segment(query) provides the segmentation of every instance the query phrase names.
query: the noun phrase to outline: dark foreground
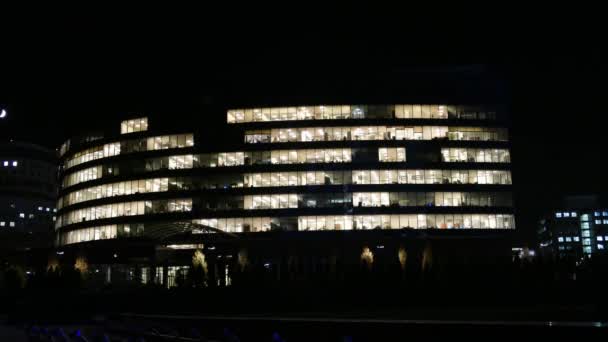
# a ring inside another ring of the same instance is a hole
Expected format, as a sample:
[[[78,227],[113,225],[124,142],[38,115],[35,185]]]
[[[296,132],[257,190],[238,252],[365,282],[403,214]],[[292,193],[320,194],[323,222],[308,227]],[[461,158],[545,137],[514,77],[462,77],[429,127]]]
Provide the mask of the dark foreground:
[[[37,325],[26,327],[0,327],[0,333],[11,332],[11,341],[47,341],[51,340],[70,341],[247,341],[370,341],[429,340],[485,340],[526,339],[537,336],[546,339],[560,339],[585,337],[586,342],[604,340],[608,334],[608,324],[600,322],[504,321],[412,320],[392,319],[305,317],[249,317],[241,316],[227,317],[120,314],[112,317],[100,318],[78,325]],[[23,335],[18,336],[19,329]]]

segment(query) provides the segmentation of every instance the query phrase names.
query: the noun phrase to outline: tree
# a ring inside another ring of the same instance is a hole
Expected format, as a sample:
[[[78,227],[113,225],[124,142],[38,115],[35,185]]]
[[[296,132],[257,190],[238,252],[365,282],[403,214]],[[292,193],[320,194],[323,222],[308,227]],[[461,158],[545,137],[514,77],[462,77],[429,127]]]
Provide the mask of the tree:
[[[206,279],[208,270],[207,267],[207,263],[204,255],[201,250],[197,249],[194,253],[192,260],[192,267],[189,272],[189,277],[192,283],[192,287],[202,287],[206,285]]]
[[[397,255],[398,253],[398,258],[401,271],[401,279],[405,279],[406,273],[407,260],[408,254],[404,246],[400,246]]]
[[[433,252],[432,247],[430,242],[427,242],[423,251],[422,259],[422,263],[421,267],[423,272],[427,272],[431,270],[433,267]]]
[[[362,251],[361,256],[361,261],[368,270],[371,270],[373,266],[374,260],[374,255],[372,251],[371,251],[369,247],[365,246]]]
[[[75,263],[74,268],[78,270],[83,276],[87,274],[89,266],[86,257],[82,256],[78,256],[80,257],[77,257]]]

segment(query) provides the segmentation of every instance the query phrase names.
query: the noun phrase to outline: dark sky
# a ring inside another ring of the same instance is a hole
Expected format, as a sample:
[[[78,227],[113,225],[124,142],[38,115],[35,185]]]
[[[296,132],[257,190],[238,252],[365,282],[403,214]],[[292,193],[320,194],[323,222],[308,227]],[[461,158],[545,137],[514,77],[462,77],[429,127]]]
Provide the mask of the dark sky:
[[[450,29],[436,33],[410,27],[388,27],[386,32],[363,28],[348,30],[338,24],[327,30],[311,26],[291,32],[279,22],[272,26],[254,22],[235,24],[238,20],[216,24],[204,24],[200,17],[138,18],[126,15],[112,18],[84,13],[77,16],[35,17],[3,23],[0,47],[0,104],[9,109],[9,118],[0,122],[0,137],[32,141],[55,148],[69,136],[132,112],[162,113],[168,117],[177,112],[203,125],[224,121],[223,105],[237,99],[245,101],[273,102],[280,98],[286,101],[329,97],[381,99],[404,91],[402,85],[408,82],[407,71],[482,65],[501,82],[500,90],[509,106],[512,117],[513,159],[516,199],[521,215],[519,225],[531,233],[535,216],[567,193],[606,193],[604,161],[606,154],[606,55],[589,44],[567,45],[567,36],[548,37],[542,33],[521,40],[498,33],[473,37]]]

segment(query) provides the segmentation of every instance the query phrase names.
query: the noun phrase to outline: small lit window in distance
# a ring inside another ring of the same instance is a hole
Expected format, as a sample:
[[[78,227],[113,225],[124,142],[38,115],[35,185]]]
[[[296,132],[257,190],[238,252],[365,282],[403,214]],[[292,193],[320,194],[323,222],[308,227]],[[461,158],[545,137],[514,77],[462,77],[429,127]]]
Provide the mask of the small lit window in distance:
[[[562,216],[562,214],[558,212],[555,214],[556,218],[561,218]]]

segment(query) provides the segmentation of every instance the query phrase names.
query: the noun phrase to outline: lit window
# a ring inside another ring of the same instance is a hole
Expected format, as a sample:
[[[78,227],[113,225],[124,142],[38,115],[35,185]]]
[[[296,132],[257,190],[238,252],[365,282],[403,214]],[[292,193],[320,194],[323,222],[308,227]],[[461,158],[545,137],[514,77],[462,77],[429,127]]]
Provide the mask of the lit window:
[[[561,218],[562,216],[562,214],[558,212],[558,213],[555,214],[556,218]]]
[[[577,213],[576,212],[572,212],[571,215],[573,217],[577,217]]]
[[[597,236],[597,241],[603,241],[603,237],[601,236]]]
[[[3,166],[8,167],[9,163],[8,161],[4,161],[3,164]]]
[[[572,241],[571,237],[566,237],[565,240],[567,242],[572,242]]]
[[[595,220],[595,224],[600,224],[603,222],[600,220]]]
[[[581,221],[589,221],[589,215],[587,214],[583,214],[581,217]]]
[[[573,240],[576,242],[580,241],[579,240],[579,237],[577,236],[572,238],[574,239]]]
[[[583,248],[583,252],[586,254],[590,254],[591,252],[591,247],[589,246],[587,246]]]
[[[384,162],[405,162],[406,160],[406,153],[405,148],[380,148],[378,149],[379,155],[379,161]]]
[[[600,216],[600,212],[594,212],[594,216]]]
[[[4,227],[6,223],[3,221],[0,222],[0,227]]]
[[[44,209],[42,207],[38,207],[38,210],[41,211]]]
[[[599,250],[603,250],[604,249],[604,245],[602,244],[597,244],[597,249]]]
[[[583,232],[582,230],[582,236],[584,237],[588,237],[590,236],[590,232],[588,230],[584,230]]]
[[[47,207],[46,210],[48,213],[50,210],[50,208]]]
[[[608,220],[603,220],[603,224],[608,224]]]
[[[54,207],[53,212],[55,212],[56,214],[57,211],[56,207],[55,209]]]
[[[24,213],[20,213],[19,216],[21,218],[25,218],[25,214]]]
[[[608,211],[603,211],[602,214],[602,216],[608,216]]]
[[[148,119],[146,118],[138,118],[136,119],[124,121],[121,124],[121,134],[131,133],[135,132],[146,131],[148,128]]]
[[[10,222],[9,225],[11,227],[15,227],[15,222]]]
[[[570,213],[568,212],[564,212],[563,215],[563,217],[570,217]]]
[[[558,237],[558,242],[564,242],[564,241],[563,237]]]
[[[585,238],[584,240],[583,238],[583,245],[587,246],[591,245],[591,241],[590,243],[591,240],[589,238]]]
[[[581,224],[581,228],[584,229],[589,229],[590,225],[589,226],[589,222],[582,222]]]
[[[34,219],[35,215],[34,217],[34,214],[29,214],[28,217],[30,219]]]

